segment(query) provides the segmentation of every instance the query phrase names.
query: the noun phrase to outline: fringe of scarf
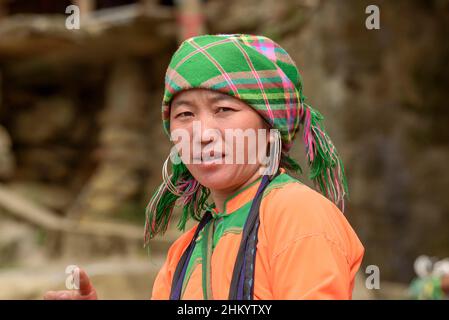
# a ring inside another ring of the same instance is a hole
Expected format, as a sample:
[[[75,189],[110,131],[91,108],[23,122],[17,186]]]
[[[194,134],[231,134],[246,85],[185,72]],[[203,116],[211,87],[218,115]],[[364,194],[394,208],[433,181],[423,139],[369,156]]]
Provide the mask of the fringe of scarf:
[[[303,141],[305,146],[308,163],[310,170],[309,177],[314,183],[316,188],[324,195],[340,208],[344,213],[344,198],[348,196],[348,186],[343,164],[335,147],[326,132],[322,123],[324,117],[316,110],[304,102],[301,105],[301,110],[300,114],[303,125]]]
[[[175,185],[177,192],[176,194],[169,190],[169,189],[164,181],[153,195],[146,209],[146,217],[144,233],[144,246],[147,246],[150,240],[158,234],[164,234],[169,226],[175,206],[179,207],[180,204],[183,208],[182,213],[177,226],[179,230],[184,231],[187,221],[191,218],[200,221],[203,212],[207,205],[206,202],[210,193],[209,189],[202,186],[199,183],[190,173],[184,163],[180,162],[179,164],[172,163],[172,174],[170,178],[173,185]]]

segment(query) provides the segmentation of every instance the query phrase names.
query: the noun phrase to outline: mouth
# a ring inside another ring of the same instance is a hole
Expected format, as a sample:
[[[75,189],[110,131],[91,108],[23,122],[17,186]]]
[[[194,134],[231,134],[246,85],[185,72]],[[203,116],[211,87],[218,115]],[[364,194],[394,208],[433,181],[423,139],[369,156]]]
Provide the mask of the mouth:
[[[224,163],[224,159],[225,155],[221,153],[214,154],[213,152],[208,154],[202,154],[201,156],[193,157],[194,163],[209,164],[217,164]]]

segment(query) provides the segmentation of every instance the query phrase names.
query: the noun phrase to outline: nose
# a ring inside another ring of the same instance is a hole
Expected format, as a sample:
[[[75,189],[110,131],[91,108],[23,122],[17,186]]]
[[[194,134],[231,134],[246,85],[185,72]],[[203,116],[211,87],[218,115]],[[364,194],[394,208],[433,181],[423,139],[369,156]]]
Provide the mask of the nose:
[[[221,129],[220,124],[214,117],[213,115],[205,112],[202,116],[198,118],[199,122],[198,135],[200,144],[201,151],[199,150],[197,151],[203,155],[214,156],[218,153],[223,154],[223,133]]]
[[[201,139],[200,139],[202,146],[204,146],[214,142],[217,138],[217,134],[221,134],[220,127],[216,120],[211,116],[207,114],[205,114],[200,118],[201,130],[200,129]]]

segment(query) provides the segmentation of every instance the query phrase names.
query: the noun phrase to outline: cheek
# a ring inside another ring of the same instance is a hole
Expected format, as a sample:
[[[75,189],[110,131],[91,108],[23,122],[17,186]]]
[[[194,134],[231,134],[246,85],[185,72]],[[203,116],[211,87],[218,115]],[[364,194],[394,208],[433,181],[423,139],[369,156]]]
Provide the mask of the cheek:
[[[228,121],[228,125],[234,128],[248,129],[252,129],[256,130],[265,128],[265,123],[263,119],[257,112],[252,109],[247,108],[237,113]]]
[[[268,141],[267,136],[269,132],[265,123],[259,115],[252,112],[246,112],[244,114],[237,116],[228,122],[227,128],[235,129],[240,129],[244,132],[251,129],[253,137],[249,137],[245,133],[243,137],[235,137],[231,140],[226,140],[227,150],[233,150],[233,156],[234,163],[238,163],[253,164],[258,163],[261,158],[265,153]],[[264,130],[261,132],[258,130]]]
[[[191,126],[181,125],[175,121],[170,124],[170,138],[173,144],[176,148],[179,154],[185,161],[189,160],[190,162],[191,155],[193,136],[192,130]]]

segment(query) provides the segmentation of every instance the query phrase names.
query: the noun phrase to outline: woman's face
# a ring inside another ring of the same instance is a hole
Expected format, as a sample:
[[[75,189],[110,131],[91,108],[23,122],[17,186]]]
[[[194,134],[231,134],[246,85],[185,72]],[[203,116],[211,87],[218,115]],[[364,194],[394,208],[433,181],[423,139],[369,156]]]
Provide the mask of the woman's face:
[[[171,101],[170,120],[170,131],[177,150],[183,161],[195,179],[204,186],[212,190],[234,190],[256,175],[261,165],[257,152],[266,153],[269,131],[269,126],[259,115],[256,111],[242,101],[228,95],[207,89],[191,89],[179,92]],[[182,140],[187,137],[187,142]]]

